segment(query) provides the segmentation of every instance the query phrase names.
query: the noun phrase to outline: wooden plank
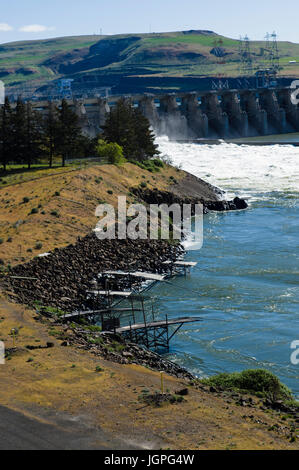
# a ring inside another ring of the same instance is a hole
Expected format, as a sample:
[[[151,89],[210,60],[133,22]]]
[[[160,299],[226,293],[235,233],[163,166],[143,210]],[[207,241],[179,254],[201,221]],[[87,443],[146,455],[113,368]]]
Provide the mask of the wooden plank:
[[[75,312],[63,315],[63,319],[74,318],[84,316],[89,316],[102,314],[112,312],[120,312],[118,313],[125,312],[132,312],[132,308],[114,308],[113,307],[109,308],[100,310],[84,311],[80,312]],[[134,307],[134,311],[143,311],[140,309],[135,309]]]
[[[129,332],[131,330],[136,330],[148,328],[159,328],[166,327],[172,325],[183,324],[188,323],[199,322],[203,320],[201,318],[193,317],[186,317],[188,318],[183,318],[173,319],[166,321],[158,321],[147,323],[140,323],[129,326],[122,327],[117,329],[116,330],[117,333]]]
[[[151,273],[137,272],[135,272],[130,274],[134,277],[136,277],[143,278],[147,280],[159,281],[162,282],[165,280],[165,276],[157,274]]]
[[[30,277],[13,276],[12,276],[6,276],[12,279],[25,280],[38,280],[38,278]]]
[[[194,267],[199,263],[197,262],[178,261],[173,261],[175,262],[170,261],[166,261],[162,264],[169,265],[184,267]]]
[[[101,291],[96,290],[92,291],[87,291],[88,294],[98,295],[102,296],[121,297],[129,297],[134,293],[132,292],[111,291]]]
[[[165,276],[153,273],[141,272],[134,272],[114,271],[106,271],[101,274],[109,275],[122,276],[129,276],[146,279],[147,280],[160,281],[164,281]]]
[[[187,262],[181,261],[178,261],[174,262],[175,267],[176,266],[189,267],[194,267],[199,263],[195,262]]]

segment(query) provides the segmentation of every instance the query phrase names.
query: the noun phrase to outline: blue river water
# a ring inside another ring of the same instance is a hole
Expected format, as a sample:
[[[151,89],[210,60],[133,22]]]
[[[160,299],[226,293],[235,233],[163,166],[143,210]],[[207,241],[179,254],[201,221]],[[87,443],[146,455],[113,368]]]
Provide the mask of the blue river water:
[[[289,146],[254,147],[225,144],[219,147],[171,143],[161,138],[159,147],[163,153],[172,157],[174,163],[224,189],[228,196],[235,194],[246,197],[249,203],[249,210],[224,213],[210,213],[204,217],[204,243],[202,249],[197,251],[187,251],[186,259],[199,262],[190,275],[173,279],[171,284],[159,284],[151,292],[159,317],[197,316],[202,318],[203,322],[185,325],[172,340],[168,357],[201,377],[223,372],[240,371],[247,368],[265,368],[275,373],[299,398],[299,365],[291,364],[291,343],[299,338],[299,216],[299,176],[298,167],[299,149]]]

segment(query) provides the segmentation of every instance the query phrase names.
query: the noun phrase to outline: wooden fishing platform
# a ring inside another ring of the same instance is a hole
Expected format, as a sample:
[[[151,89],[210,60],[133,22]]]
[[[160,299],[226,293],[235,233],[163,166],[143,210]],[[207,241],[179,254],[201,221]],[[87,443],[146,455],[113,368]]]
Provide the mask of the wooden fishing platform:
[[[93,300],[93,304],[90,310],[66,314],[63,318],[64,321],[75,320],[84,317],[92,320],[96,316],[101,317],[102,332],[113,332],[124,336],[132,342],[157,350],[161,348],[169,350],[169,342],[184,324],[202,321],[202,319],[197,317],[186,317],[173,319],[169,320],[166,314],[165,320],[155,320],[154,308],[152,304],[152,320],[148,322],[144,304],[145,297],[142,293],[158,282],[170,282],[166,279],[182,272],[185,274],[198,264],[197,262],[173,261],[169,260],[164,262],[164,266],[169,266],[170,273],[162,274],[151,273],[139,271],[129,272],[118,270],[108,270],[98,274],[104,284],[104,289],[100,287],[96,281],[94,281],[94,289],[85,292]],[[149,281],[148,285],[137,286],[137,290],[133,290],[136,285],[132,279],[140,279],[144,281]],[[129,325],[121,326],[121,316],[126,316],[130,318]],[[124,301],[128,301],[132,304],[130,308],[118,308],[116,307]],[[136,322],[136,312],[142,312],[143,316],[143,323]],[[134,306],[134,300],[141,301],[141,309]],[[169,328],[174,325],[175,329],[170,335]],[[122,279],[118,282],[118,278],[123,278],[128,280],[125,284]]]
[[[169,261],[171,260],[163,262],[163,264],[170,267],[171,276],[172,275],[178,274],[178,271],[183,271],[184,275],[188,275],[186,274],[191,272],[191,268],[196,267],[198,263],[197,262],[179,261]]]
[[[85,317],[91,318],[95,316],[100,316],[100,315],[114,312],[117,314],[128,313],[132,312],[132,308],[116,308],[110,307],[112,308],[108,308],[99,310],[95,310],[83,311],[75,312],[63,315],[62,319],[67,321],[78,318]],[[140,312],[143,310],[141,309],[133,308],[135,312]]]
[[[141,272],[134,272],[114,271],[106,271],[101,274],[107,275],[118,276],[123,276],[139,278],[146,280],[154,281],[158,282],[162,282],[164,281],[166,276],[153,273]]]
[[[196,317],[186,317],[173,319],[169,320],[166,314],[166,317],[164,321],[162,320],[150,322],[131,324],[128,326],[113,328],[115,333],[123,335],[132,342],[146,346],[147,348],[156,350],[160,348],[168,350],[170,341],[183,325],[188,323],[201,322],[203,319]],[[169,335],[169,326],[176,326],[176,329]]]
[[[100,290],[90,290],[92,291],[87,291],[87,294],[90,294],[98,296],[115,297],[122,297],[126,298],[129,297],[135,293],[132,291],[118,291]]]

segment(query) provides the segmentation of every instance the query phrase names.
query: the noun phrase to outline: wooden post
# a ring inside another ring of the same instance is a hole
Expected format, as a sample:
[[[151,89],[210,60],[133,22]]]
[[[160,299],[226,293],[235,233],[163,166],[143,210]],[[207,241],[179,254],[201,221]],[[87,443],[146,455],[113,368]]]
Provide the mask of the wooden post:
[[[134,303],[133,298],[130,299],[132,308],[132,313],[134,324],[136,323],[135,313],[134,308]],[[137,344],[137,333],[135,330],[135,341]]]
[[[169,331],[168,322],[168,316],[166,313],[166,326],[167,342],[167,349],[169,352],[169,333],[168,329]]]
[[[141,303],[142,303],[142,307],[144,322],[146,337],[146,346],[149,347],[148,331],[147,326],[145,311],[144,306],[144,302],[142,298]]]

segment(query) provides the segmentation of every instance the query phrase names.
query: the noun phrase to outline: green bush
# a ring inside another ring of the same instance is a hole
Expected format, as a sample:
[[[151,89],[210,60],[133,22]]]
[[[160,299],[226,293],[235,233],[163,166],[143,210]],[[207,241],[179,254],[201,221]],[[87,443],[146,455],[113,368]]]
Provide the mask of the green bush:
[[[32,214],[37,214],[38,212],[38,208],[32,208],[31,212],[29,213]]]
[[[27,197],[23,197],[23,203],[28,203],[29,202],[29,198]]]
[[[41,242],[37,242],[35,245],[35,249],[38,250],[40,250],[42,248],[43,244]]]
[[[152,160],[151,160],[155,166],[159,167],[160,168],[164,168],[164,164],[162,160],[158,159],[154,159]]]
[[[291,399],[292,397],[291,391],[283,384],[280,381],[274,374],[266,370],[260,369],[254,369],[250,370],[246,370],[242,372],[228,373],[223,373],[202,381],[205,384],[221,388],[227,390],[233,390],[252,393],[265,397],[271,395],[277,399],[279,398],[284,400]]]
[[[108,162],[112,164],[118,165],[126,161],[123,154],[123,148],[119,145],[116,143],[108,143],[104,140],[103,139],[99,139],[96,148],[97,153],[99,157],[104,159],[108,159]]]

